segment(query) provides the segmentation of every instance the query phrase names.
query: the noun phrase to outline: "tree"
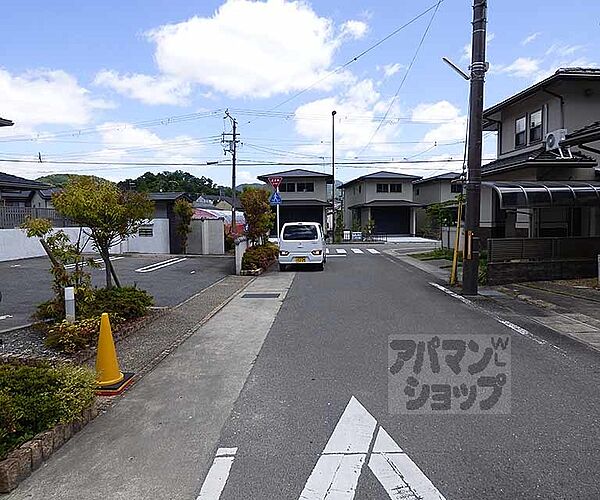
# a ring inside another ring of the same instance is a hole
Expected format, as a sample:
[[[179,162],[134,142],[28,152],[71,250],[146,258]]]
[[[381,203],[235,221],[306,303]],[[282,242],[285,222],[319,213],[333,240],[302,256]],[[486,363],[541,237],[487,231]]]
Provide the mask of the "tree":
[[[194,212],[194,209],[191,203],[181,197],[174,203],[174,212],[179,218],[179,222],[177,226],[177,232],[181,239],[183,253],[186,254],[187,250],[188,235],[191,231],[191,223]]]
[[[197,177],[190,173],[181,170],[177,170],[172,172],[166,171],[155,174],[156,173],[147,172],[135,179],[127,179],[117,185],[124,190],[133,190],[141,192],[185,192],[197,196],[204,194],[209,194],[216,195],[221,193],[224,196],[231,195],[231,189],[218,187],[209,177]]]
[[[268,235],[275,222],[275,215],[272,211],[269,201],[269,192],[263,189],[252,188],[248,188],[241,194],[240,199],[248,228],[246,232],[247,236],[251,243],[256,244],[264,244],[268,239]]]
[[[106,288],[112,288],[112,277],[116,285],[121,286],[110,260],[110,248],[125,238],[136,234],[140,226],[153,216],[153,203],[146,194],[129,191],[122,191],[113,183],[93,177],[84,176],[69,181],[63,191],[54,194],[52,200],[57,211],[83,227],[86,234],[90,236],[105,265],[106,273]]]
[[[456,199],[429,205],[426,209],[426,214],[431,224],[431,230],[434,231],[439,232],[439,237],[442,242],[442,248],[443,246],[442,230],[443,226],[449,226],[455,222],[455,208],[462,199],[462,195],[457,195]]]
[[[334,214],[335,220],[335,226],[334,243],[341,243],[343,239],[344,225],[343,210],[338,208]]]

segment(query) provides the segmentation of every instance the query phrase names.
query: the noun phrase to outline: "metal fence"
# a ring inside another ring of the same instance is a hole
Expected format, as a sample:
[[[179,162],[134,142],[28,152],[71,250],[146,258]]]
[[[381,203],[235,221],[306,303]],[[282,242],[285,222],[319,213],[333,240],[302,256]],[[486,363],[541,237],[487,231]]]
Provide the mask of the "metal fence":
[[[529,261],[557,261],[571,259],[595,259],[600,253],[600,237],[574,237],[570,238],[514,238],[488,239],[488,262]]]
[[[343,241],[356,241],[387,242],[388,233],[376,233],[368,235],[360,231],[354,231],[344,230],[343,235]]]
[[[48,219],[52,222],[55,227],[72,227],[77,225],[68,219],[58,214],[57,210],[45,208],[24,207],[0,206],[0,229],[11,229],[18,228],[28,217]]]

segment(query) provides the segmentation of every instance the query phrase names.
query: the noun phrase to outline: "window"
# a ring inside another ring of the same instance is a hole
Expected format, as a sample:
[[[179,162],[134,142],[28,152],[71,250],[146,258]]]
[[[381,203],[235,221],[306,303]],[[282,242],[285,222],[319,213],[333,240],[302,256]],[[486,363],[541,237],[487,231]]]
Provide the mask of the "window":
[[[291,226],[286,226],[283,232],[283,240],[300,240],[304,241],[313,240],[317,240],[318,238],[317,228],[316,225],[289,225]]]
[[[461,194],[463,190],[462,188],[462,184],[456,183],[452,183],[451,186],[451,193],[454,193]]]
[[[141,226],[138,231],[139,238],[140,237],[153,237],[153,228],[152,224],[147,226]]]
[[[529,119],[529,139],[530,143],[537,142],[542,140],[542,110],[540,109],[530,114]]]
[[[415,193],[417,196],[420,195],[420,188],[416,188],[416,192]]]
[[[314,183],[312,182],[298,182],[297,185],[297,192],[314,192]]]
[[[361,184],[359,184],[358,189],[359,195],[361,192]]]
[[[296,187],[294,183],[282,183],[281,185],[280,183],[279,190],[281,192],[295,192],[295,189]]]
[[[390,184],[390,192],[395,193],[401,193],[402,191],[402,184]]]
[[[516,120],[515,125],[515,147],[521,147],[526,145],[526,139],[527,141],[526,132],[526,115]]]
[[[387,193],[389,190],[389,185],[387,184],[377,184],[376,188],[376,192],[379,193]]]

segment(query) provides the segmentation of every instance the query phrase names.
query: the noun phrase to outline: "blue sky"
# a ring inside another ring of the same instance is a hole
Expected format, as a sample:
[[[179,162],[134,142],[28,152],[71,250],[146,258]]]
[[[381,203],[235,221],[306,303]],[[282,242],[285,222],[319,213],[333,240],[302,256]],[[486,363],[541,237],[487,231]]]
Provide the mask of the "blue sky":
[[[99,2],[8,0],[3,1],[3,48],[0,63],[0,116],[16,121],[14,127],[0,129],[0,159],[35,160],[40,153],[44,163],[0,163],[0,170],[30,178],[57,172],[92,173],[116,180],[139,175],[146,171],[175,170],[178,166],[114,166],[114,162],[200,163],[220,161],[221,165],[181,167],[196,175],[206,175],[222,185],[230,182],[230,170],[220,142],[220,134],[231,127],[222,117],[226,108],[239,120],[240,144],[238,182],[255,182],[258,175],[294,167],[244,165],[253,162],[313,163],[312,170],[329,170],[331,143],[331,109],[336,109],[336,160],[431,160],[427,163],[380,165],[375,168],[338,167],[337,177],[344,181],[375,170],[384,169],[427,176],[460,167],[460,163],[434,163],[439,160],[462,157],[468,84],[440,61],[445,55],[466,69],[472,12],[470,0],[444,0],[432,21],[433,10],[343,69],[335,70],[437,2],[433,0],[314,1],[308,2],[230,0],[226,2],[177,0],[109,1]],[[600,2],[585,0],[533,2],[504,0],[489,2],[488,57],[491,66],[486,85],[486,105],[490,105],[548,75],[561,66],[597,66],[600,37]],[[492,134],[485,138],[485,157],[494,156],[495,138]],[[411,69],[407,70],[428,23],[432,23]],[[71,164],[51,164],[51,160],[76,162]]]

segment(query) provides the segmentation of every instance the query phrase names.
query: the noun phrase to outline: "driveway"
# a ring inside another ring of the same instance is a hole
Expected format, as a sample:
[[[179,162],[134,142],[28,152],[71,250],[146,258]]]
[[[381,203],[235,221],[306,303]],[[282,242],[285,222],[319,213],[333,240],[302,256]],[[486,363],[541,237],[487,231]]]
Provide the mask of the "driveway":
[[[233,272],[233,258],[226,256],[123,255],[113,257],[113,265],[123,285],[136,285],[154,296],[156,306],[173,306],[185,300],[212,283]],[[0,305],[0,332],[31,323],[31,316],[39,303],[50,299],[53,295],[49,260],[45,257],[0,263],[0,291],[2,298]],[[103,287],[105,271],[101,269],[91,269],[93,286]]]

